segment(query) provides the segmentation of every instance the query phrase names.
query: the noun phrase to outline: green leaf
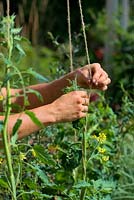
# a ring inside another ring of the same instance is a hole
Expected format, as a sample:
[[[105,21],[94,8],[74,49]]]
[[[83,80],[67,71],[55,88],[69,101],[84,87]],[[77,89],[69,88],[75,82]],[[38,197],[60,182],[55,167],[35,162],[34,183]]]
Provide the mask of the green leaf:
[[[74,188],[78,189],[83,188],[87,188],[93,186],[91,184],[85,181],[80,181],[79,183],[73,186]]]
[[[2,120],[0,120],[0,134],[3,128],[4,124]]]
[[[36,171],[36,173],[39,177],[45,184],[46,185],[51,184],[49,181],[48,177],[47,176],[44,172],[44,171],[40,169],[38,165],[34,165],[36,166],[33,166]]]
[[[34,149],[35,152],[38,159],[45,164],[51,165],[54,166],[56,165],[54,158],[53,160],[52,158],[44,148],[45,147],[43,147],[39,145],[35,145],[33,149]]]
[[[26,109],[25,114],[27,114],[34,123],[38,126],[42,128],[44,128],[44,126],[42,122],[36,117],[35,113],[32,112],[28,110],[27,111]]]
[[[18,35],[16,35],[15,37],[14,35],[14,40],[19,41],[21,41],[22,37]]]
[[[16,48],[19,52],[21,56],[25,56],[26,55],[24,51],[20,45],[18,44],[15,45]]]
[[[0,185],[1,187],[8,188],[8,183],[4,180],[1,178],[0,179]]]
[[[31,75],[37,79],[38,81],[43,82],[48,82],[48,79],[43,76],[40,74],[36,72],[31,68],[30,67],[27,71],[27,73]]]
[[[12,135],[15,135],[19,128],[22,123],[22,120],[21,119],[17,119],[17,120],[13,128]]]
[[[7,74],[6,74],[2,83],[1,87],[6,87],[7,82],[10,80],[11,80],[12,76],[13,78],[14,73],[9,73]]]
[[[34,190],[32,190],[28,192],[26,192],[22,190],[21,193],[22,194],[18,197],[22,196],[23,200],[27,200],[27,195],[25,198],[25,194],[29,194],[32,195],[32,196],[35,200],[34,196],[35,197],[37,197],[36,200],[37,198],[40,199],[48,200],[49,198],[50,200],[54,197],[51,195],[43,194]],[[44,198],[45,198],[46,199],[44,199]]]
[[[11,31],[12,34],[19,34],[22,29],[23,28],[12,28]]]
[[[21,119],[17,119],[17,120],[14,126],[12,131],[11,144],[14,145],[15,145],[16,142],[18,138],[18,130],[22,123],[22,120]]]

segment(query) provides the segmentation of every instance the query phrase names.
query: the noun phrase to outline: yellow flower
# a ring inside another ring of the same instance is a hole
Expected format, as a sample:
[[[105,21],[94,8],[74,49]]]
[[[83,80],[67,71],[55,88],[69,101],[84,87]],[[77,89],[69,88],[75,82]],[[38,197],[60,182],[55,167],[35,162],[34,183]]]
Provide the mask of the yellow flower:
[[[105,133],[99,133],[99,142],[102,143],[106,141],[106,137]]]
[[[36,153],[34,149],[31,150],[33,156],[36,157]]]
[[[98,140],[98,137],[96,135],[92,135],[92,138]]]
[[[0,101],[3,101],[4,97],[3,99],[3,95],[0,95]]]
[[[109,156],[103,156],[102,158],[103,162],[104,160],[105,162],[109,160]]]
[[[22,160],[26,159],[26,155],[25,154],[21,152],[19,156],[20,156],[20,160],[24,161]]]
[[[98,152],[102,154],[106,152],[106,149],[104,148],[98,147],[97,150],[98,148]]]
[[[3,158],[0,158],[0,164],[4,163],[3,162]]]

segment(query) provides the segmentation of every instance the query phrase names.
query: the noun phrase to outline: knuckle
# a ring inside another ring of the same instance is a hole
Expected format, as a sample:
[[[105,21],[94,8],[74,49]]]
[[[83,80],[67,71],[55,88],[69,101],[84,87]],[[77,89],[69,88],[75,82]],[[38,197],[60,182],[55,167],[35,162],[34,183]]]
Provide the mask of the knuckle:
[[[77,105],[78,104],[81,104],[82,102],[82,100],[79,96],[76,100]]]
[[[83,106],[79,105],[77,107],[77,112],[81,112],[82,111],[82,107]]]
[[[106,78],[108,77],[108,75],[103,69],[103,73]]]
[[[101,68],[101,65],[98,63],[94,63],[95,67],[97,68]]]
[[[72,94],[77,97],[78,95],[79,97],[79,91],[73,91]]]

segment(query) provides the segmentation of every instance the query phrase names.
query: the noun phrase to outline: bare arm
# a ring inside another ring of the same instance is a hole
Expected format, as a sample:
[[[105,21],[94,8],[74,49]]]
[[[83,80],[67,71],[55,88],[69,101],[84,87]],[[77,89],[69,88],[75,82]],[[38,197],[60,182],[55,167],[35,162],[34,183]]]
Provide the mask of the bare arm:
[[[84,91],[76,91],[63,95],[52,103],[47,105],[32,109],[29,111],[32,111],[44,126],[46,126],[60,122],[67,122],[75,120],[79,118],[85,117],[88,110],[89,100],[87,93]],[[30,117],[23,112],[22,113],[14,114],[10,115],[8,122],[8,134],[11,135],[12,133],[13,128],[17,120],[17,119],[21,119],[22,123],[19,129],[18,134],[19,139],[20,139],[33,133],[34,132],[38,131],[41,127],[39,127],[31,121]],[[4,121],[4,116],[0,116],[0,120]]]
[[[32,121],[29,116],[22,112],[23,113],[19,113],[10,115],[8,122],[8,134],[11,135],[12,133],[13,128],[18,118],[22,120],[22,123],[19,129],[18,135],[19,139],[20,139],[31,134],[32,133],[37,131],[41,128],[34,123]],[[51,108],[50,106],[44,106],[46,107],[42,107],[36,108],[31,110],[42,123],[46,126],[52,123],[54,123],[54,116],[52,116]],[[4,121],[4,116],[0,116],[0,120]],[[49,110],[48,108],[49,107]]]
[[[62,94],[63,96],[63,89],[68,86],[70,85],[69,79],[70,80],[74,80],[75,77],[77,77],[77,81],[79,86],[87,88],[91,86],[94,88],[102,90],[106,90],[108,85],[111,81],[108,76],[108,75],[101,67],[98,63],[94,63],[89,66],[87,65],[79,69],[74,71],[75,72],[70,73],[59,79],[54,81],[47,84],[47,83],[40,84],[29,86],[30,89],[35,90],[39,92],[43,98],[43,102],[41,102],[37,96],[33,93],[28,93],[29,106],[26,108],[31,109],[51,103],[61,96]],[[15,97],[17,98],[12,98],[12,103],[15,103],[21,106],[23,106],[24,102],[24,98],[22,97]],[[16,93],[23,94],[22,88],[17,90],[12,88],[11,92],[14,97]],[[89,79],[89,69],[91,66],[92,74],[92,80]],[[3,89],[3,94],[6,95],[6,91],[7,90]]]
[[[67,86],[69,85],[69,80],[73,79],[73,73],[71,73],[57,80],[53,81],[49,83],[45,83],[33,85],[30,86],[26,89],[31,89],[36,91],[39,92],[42,97],[43,101],[40,100],[35,93],[29,92],[27,93],[29,104],[29,106],[27,106],[27,109],[30,109],[37,108],[37,107],[52,103],[55,100],[60,97],[63,93],[63,89]],[[24,105],[23,89],[11,89],[11,96],[13,96],[12,99],[12,103],[22,106]],[[6,94],[6,89],[4,88],[2,88],[2,94],[5,98]],[[2,108],[0,105],[0,110],[2,110]]]

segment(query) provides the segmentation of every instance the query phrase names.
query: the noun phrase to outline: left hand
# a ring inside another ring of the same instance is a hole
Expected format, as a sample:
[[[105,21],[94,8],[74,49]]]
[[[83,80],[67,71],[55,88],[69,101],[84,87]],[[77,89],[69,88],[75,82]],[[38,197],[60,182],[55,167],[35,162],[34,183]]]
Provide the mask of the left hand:
[[[107,90],[108,86],[111,82],[110,78],[109,78],[107,73],[103,70],[99,63],[92,63],[94,64],[87,65],[83,67],[78,69],[75,71],[77,76],[78,85],[85,88],[89,88],[92,87],[94,89]],[[90,79],[90,68],[91,70],[92,79]]]

